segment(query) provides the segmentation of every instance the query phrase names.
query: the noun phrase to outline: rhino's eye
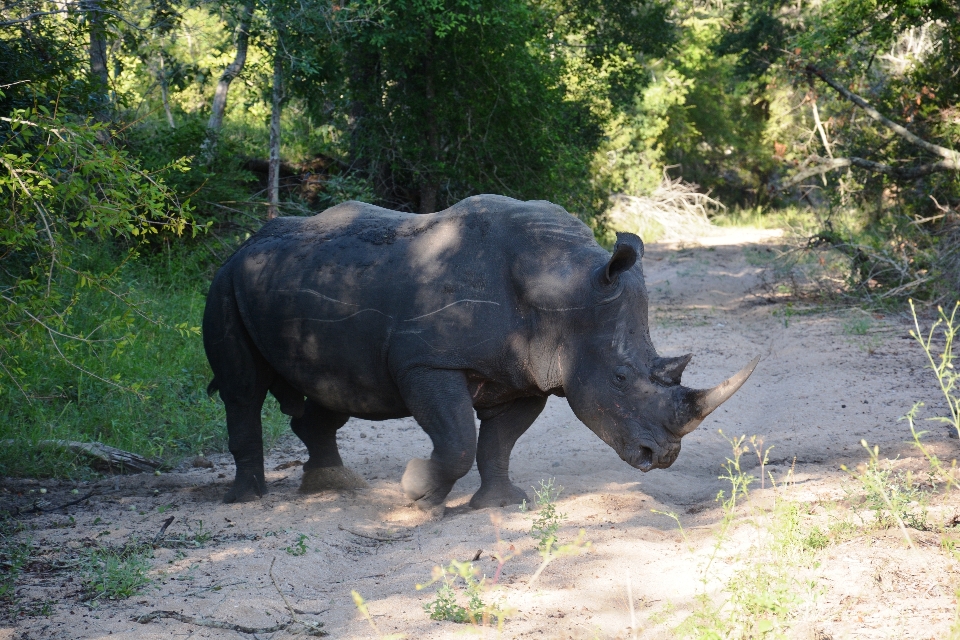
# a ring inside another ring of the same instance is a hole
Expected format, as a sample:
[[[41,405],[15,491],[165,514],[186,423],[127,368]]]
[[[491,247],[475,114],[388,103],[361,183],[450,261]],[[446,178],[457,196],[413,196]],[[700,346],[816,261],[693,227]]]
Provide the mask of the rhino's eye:
[[[629,367],[622,366],[617,368],[614,377],[614,384],[618,386],[622,386],[627,382],[630,371]]]

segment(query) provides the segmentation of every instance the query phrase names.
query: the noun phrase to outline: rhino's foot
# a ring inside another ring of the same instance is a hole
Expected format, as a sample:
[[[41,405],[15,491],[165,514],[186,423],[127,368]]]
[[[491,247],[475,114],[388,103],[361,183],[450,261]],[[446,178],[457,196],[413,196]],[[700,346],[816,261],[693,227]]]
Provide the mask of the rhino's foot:
[[[304,469],[302,481],[298,491],[303,494],[316,493],[327,491],[358,490],[368,488],[367,482],[357,473],[343,466],[335,466],[333,467],[323,467]]]
[[[444,506],[444,501],[455,483],[446,478],[435,461],[426,459],[413,459],[408,464],[401,480],[401,487],[406,497],[412,500],[417,508],[436,517],[442,517]]]
[[[469,504],[471,508],[476,509],[491,507],[502,507],[522,503],[528,499],[524,491],[507,480],[496,482],[482,482],[480,488],[472,497]]]
[[[238,469],[236,477],[231,488],[224,497],[223,502],[228,504],[232,503],[253,501],[260,498],[267,493],[267,488],[263,470],[242,470]]]

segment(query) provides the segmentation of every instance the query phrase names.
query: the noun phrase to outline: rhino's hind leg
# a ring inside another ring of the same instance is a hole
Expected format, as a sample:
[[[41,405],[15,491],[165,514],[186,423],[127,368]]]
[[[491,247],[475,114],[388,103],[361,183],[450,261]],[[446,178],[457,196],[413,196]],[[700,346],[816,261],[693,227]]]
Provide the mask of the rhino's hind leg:
[[[304,404],[302,415],[291,418],[291,428],[307,447],[310,457],[303,467],[304,471],[299,493],[362,489],[368,486],[361,476],[343,466],[336,439],[337,430],[345,424],[350,416],[330,411],[308,398]]]
[[[236,465],[236,475],[233,484],[223,499],[224,503],[246,502],[260,498],[268,492],[264,475],[264,466],[262,442],[262,426],[260,412],[266,389],[258,401],[243,405],[225,400],[229,439],[229,448],[235,459]]]
[[[509,458],[516,441],[533,423],[545,406],[546,397],[518,398],[506,405],[478,411],[478,416],[481,420],[477,454],[477,463],[481,478],[481,487],[470,500],[470,506],[476,509],[488,507],[501,507],[514,504],[519,504],[528,499],[525,492],[511,482],[509,476]]]

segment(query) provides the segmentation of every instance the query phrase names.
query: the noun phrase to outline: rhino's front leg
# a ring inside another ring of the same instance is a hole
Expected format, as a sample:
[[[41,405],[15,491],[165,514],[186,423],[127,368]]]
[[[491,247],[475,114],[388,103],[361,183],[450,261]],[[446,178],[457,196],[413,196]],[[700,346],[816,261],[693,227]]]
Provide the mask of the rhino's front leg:
[[[527,497],[525,492],[511,482],[509,476],[509,459],[513,448],[518,438],[530,427],[542,411],[546,402],[546,397],[518,398],[506,405],[478,411],[478,416],[481,420],[477,454],[477,463],[481,478],[481,487],[470,500],[470,506],[476,509],[487,507],[500,507],[523,502]]]
[[[474,463],[476,452],[476,432],[472,403],[464,373],[454,370],[437,370],[420,368],[408,372],[399,381],[405,404],[419,424],[430,437],[434,447],[430,459],[414,459],[409,462],[401,481],[403,492],[418,508],[442,516],[445,499],[458,479],[467,474]]]

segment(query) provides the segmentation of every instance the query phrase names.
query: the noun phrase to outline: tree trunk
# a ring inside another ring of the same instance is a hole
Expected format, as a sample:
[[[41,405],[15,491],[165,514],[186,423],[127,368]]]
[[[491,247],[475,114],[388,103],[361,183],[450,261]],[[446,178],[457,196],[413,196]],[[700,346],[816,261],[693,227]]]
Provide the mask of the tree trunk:
[[[207,127],[207,136],[202,146],[202,153],[204,161],[208,163],[212,160],[215,154],[217,142],[224,118],[230,84],[242,71],[245,64],[248,46],[250,25],[255,3],[251,0],[247,0],[244,6],[237,32],[237,48],[235,58],[225,69],[222,73],[216,88]]]
[[[107,61],[107,53],[106,30],[104,23],[104,16],[100,8],[100,0],[83,0],[81,8],[85,15],[89,29],[89,43],[90,71],[91,79],[96,87],[94,97],[96,105],[94,115],[98,121],[105,121],[109,119],[109,81]]]
[[[175,123],[172,114],[169,102],[167,75],[165,71],[165,65],[162,51],[159,55],[159,62],[160,82],[162,102],[168,123],[171,129],[175,128]]]
[[[432,75],[433,67],[432,33],[428,33],[428,50],[423,65],[423,69],[425,86],[427,138],[429,150],[429,157],[426,163],[428,167],[427,173],[422,178],[420,189],[420,214],[432,213],[436,211],[439,186],[435,172],[439,160],[440,150],[438,125],[434,108],[435,98],[435,92]]]
[[[371,166],[371,155],[369,147],[369,119],[376,104],[376,98],[381,92],[378,75],[379,57],[377,50],[360,45],[351,52],[347,59],[351,101],[349,107],[349,118],[352,122],[350,134],[350,170],[362,174],[370,175],[376,172],[376,167]]]
[[[268,219],[276,218],[278,214],[280,158],[281,130],[280,120],[283,96],[282,77],[283,66],[278,34],[278,41],[274,56],[271,117],[270,124],[268,185]]]

